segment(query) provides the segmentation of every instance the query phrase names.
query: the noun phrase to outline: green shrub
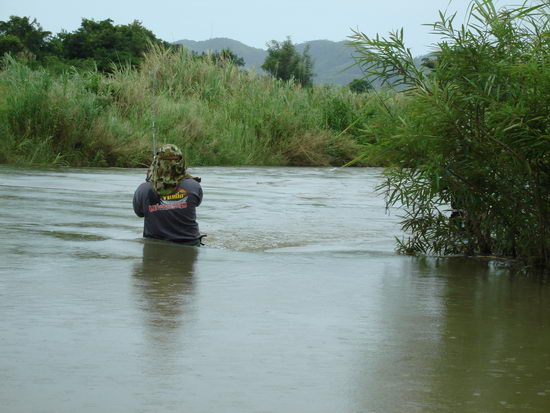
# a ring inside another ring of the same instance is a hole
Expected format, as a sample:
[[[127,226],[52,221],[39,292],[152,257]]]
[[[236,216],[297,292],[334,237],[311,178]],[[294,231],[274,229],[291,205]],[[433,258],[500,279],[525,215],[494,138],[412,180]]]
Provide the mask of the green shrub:
[[[434,55],[434,67],[430,74],[418,68],[403,43],[402,32],[392,33],[388,39],[355,33],[353,43],[362,55],[360,64],[383,81],[398,83],[405,87],[405,108],[395,117],[394,108],[386,106],[386,118],[394,117],[396,121],[392,128],[384,119],[379,128],[382,138],[377,145],[392,154],[393,168],[386,171],[387,180],[383,186],[389,205],[404,205],[406,213],[402,226],[411,236],[399,242],[401,250],[408,253],[505,255],[518,258],[530,264],[548,266],[550,259],[549,210],[550,198],[550,144],[549,137],[550,115],[550,37],[548,17],[550,7],[546,1],[532,7],[525,6],[497,10],[491,0],[473,2],[467,26],[454,28],[453,19],[441,14],[441,20],[433,25],[434,31],[443,36]]]

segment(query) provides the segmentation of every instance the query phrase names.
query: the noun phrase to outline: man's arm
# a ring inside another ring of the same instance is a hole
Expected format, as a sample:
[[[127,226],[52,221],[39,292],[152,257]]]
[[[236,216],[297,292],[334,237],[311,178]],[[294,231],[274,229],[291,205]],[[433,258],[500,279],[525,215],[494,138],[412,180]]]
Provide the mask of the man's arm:
[[[143,198],[142,183],[136,190],[133,197],[133,207],[135,214],[139,217],[144,217],[142,196]]]
[[[198,198],[198,202],[196,206],[198,207],[202,202],[203,196],[203,191],[201,186],[199,184]]]

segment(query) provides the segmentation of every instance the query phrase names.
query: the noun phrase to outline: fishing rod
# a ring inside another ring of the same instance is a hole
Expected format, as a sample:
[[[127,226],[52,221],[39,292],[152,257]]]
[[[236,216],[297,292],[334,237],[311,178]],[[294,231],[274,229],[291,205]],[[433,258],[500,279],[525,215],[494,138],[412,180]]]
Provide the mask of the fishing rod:
[[[152,124],[151,128],[152,132],[153,154],[153,158],[155,156],[157,151],[156,148],[156,128],[157,106],[156,102],[157,88],[157,78],[158,68],[153,72],[152,87],[152,100],[151,104],[152,118]]]

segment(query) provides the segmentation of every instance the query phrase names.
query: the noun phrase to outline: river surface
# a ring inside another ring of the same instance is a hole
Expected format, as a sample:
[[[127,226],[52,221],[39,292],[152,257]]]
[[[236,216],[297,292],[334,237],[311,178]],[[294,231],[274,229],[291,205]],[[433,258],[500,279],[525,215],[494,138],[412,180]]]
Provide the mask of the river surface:
[[[98,169],[37,170],[0,167],[0,409],[1,413],[130,412],[462,412],[550,412],[550,287],[534,277],[517,276],[496,262],[457,258],[410,258],[394,254],[394,236],[400,236],[398,210],[386,215],[383,199],[373,190],[381,180],[379,169],[277,168],[196,168],[191,171],[203,178],[204,200],[197,213],[202,232],[208,233],[205,247],[198,248],[141,240],[142,221],[132,213],[132,193],[144,177],[144,170]]]

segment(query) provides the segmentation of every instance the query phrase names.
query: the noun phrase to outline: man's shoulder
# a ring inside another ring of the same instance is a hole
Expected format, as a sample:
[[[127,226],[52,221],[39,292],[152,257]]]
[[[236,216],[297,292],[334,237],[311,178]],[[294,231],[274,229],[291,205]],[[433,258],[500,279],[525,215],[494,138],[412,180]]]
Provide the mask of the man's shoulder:
[[[186,178],[181,181],[180,186],[181,187],[185,189],[193,189],[197,190],[201,188],[201,186],[199,182],[192,178]]]
[[[145,181],[138,186],[135,193],[146,194],[153,190],[153,188],[150,182]]]

